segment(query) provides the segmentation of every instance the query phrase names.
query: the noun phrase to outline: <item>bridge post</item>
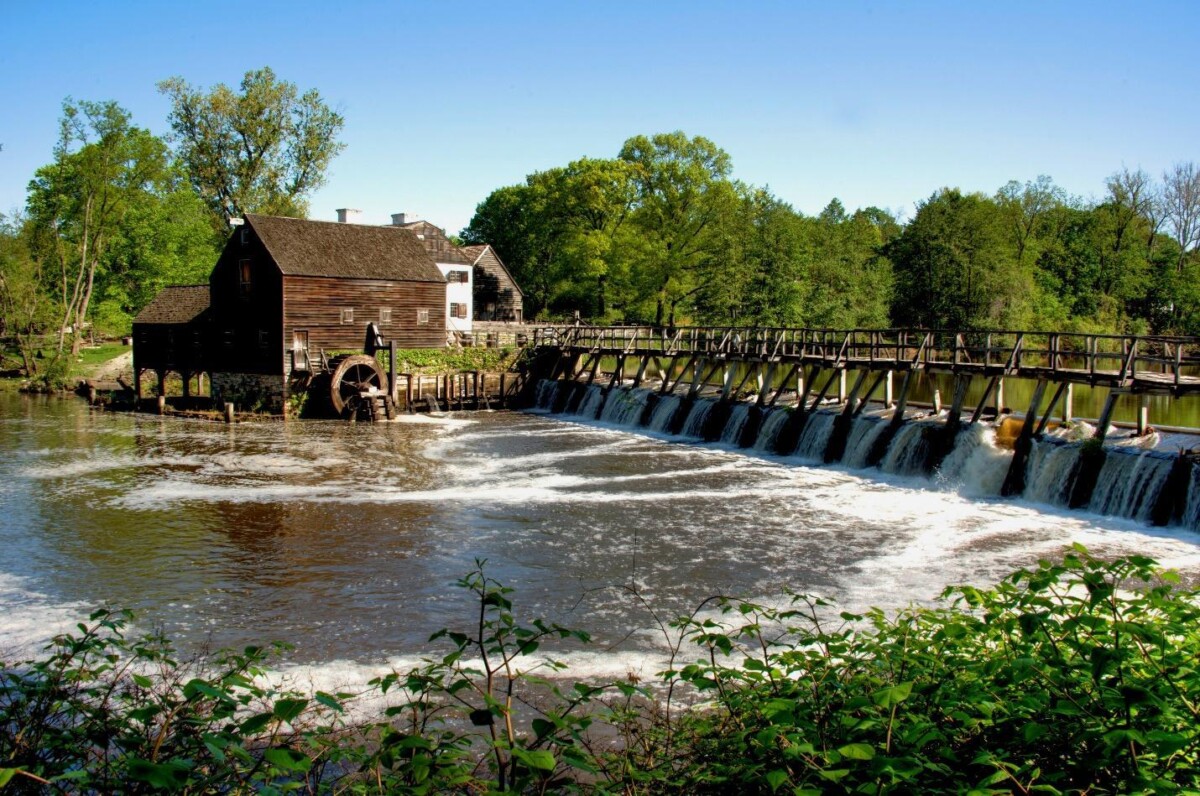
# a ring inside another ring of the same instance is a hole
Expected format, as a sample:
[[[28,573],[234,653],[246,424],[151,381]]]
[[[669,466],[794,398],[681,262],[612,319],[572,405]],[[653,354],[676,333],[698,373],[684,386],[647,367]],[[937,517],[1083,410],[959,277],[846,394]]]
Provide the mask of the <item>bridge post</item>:
[[[1032,395],[1030,405],[1014,447],[1014,455],[1001,490],[1001,495],[1007,497],[1023,494],[1026,484],[1026,466],[1033,444],[1034,432],[1044,390],[1047,383],[1045,379],[1038,379]]]
[[[839,461],[843,458],[848,439],[855,417],[861,389],[868,374],[867,370],[861,370],[856,378],[841,413],[835,418],[832,432],[823,455],[824,463],[834,463]]]
[[[933,391],[932,400],[934,415],[940,415],[943,407],[940,389],[935,387]]]
[[[885,408],[891,408],[894,404],[893,371],[889,370],[885,372],[883,404]]]
[[[844,369],[839,370],[838,383],[838,403],[843,404],[847,401],[847,371]]]
[[[1114,391],[1110,391],[1105,403],[1097,425],[1094,437],[1102,443],[1106,437],[1117,398],[1117,393]]]
[[[1137,415],[1137,437],[1145,436],[1149,430],[1149,396],[1143,393],[1139,398],[1139,405]]]
[[[1063,398],[1063,409],[1062,418],[1064,423],[1073,421],[1073,384],[1068,382],[1066,386]]]
[[[1005,382],[1003,377],[998,377],[995,390],[995,414],[998,419],[1002,415],[1006,406],[1004,389]]]

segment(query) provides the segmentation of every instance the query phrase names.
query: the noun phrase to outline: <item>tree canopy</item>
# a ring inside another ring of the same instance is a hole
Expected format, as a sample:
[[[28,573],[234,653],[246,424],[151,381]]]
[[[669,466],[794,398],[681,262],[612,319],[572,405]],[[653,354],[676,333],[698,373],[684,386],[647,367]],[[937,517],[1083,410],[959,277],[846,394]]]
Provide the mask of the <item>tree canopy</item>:
[[[248,212],[301,217],[307,213],[307,198],[324,183],[330,162],[345,146],[336,139],[345,121],[324,103],[316,89],[301,93],[295,84],[278,79],[270,67],[246,72],[238,92],[220,83],[207,92],[189,85],[181,76],[159,82],[159,90],[171,100],[170,123],[182,165],[191,183],[211,213],[214,228],[222,235],[228,228],[228,221]]]

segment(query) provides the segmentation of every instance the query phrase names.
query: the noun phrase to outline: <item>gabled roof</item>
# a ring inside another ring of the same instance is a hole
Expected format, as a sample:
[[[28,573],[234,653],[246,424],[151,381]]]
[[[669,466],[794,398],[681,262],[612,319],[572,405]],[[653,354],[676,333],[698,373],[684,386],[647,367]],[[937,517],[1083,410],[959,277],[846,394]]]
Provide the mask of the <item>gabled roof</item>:
[[[208,308],[210,303],[210,289],[208,284],[202,285],[170,286],[162,289],[158,294],[135,318],[133,322],[140,324],[185,324],[194,320]]]
[[[518,295],[523,297],[523,291],[511,273],[490,244],[470,245],[460,247],[461,251],[470,259],[473,265],[481,265],[486,255],[490,263],[498,266],[508,278]]]
[[[426,220],[422,219],[402,224],[399,228],[409,230],[415,235],[419,236],[420,241],[430,255],[437,263],[446,264],[472,265],[474,260],[463,253],[461,249],[452,243],[443,229]]]
[[[265,246],[284,275],[403,281],[446,282],[420,241],[408,230],[396,227],[373,226],[246,214],[245,220]]]

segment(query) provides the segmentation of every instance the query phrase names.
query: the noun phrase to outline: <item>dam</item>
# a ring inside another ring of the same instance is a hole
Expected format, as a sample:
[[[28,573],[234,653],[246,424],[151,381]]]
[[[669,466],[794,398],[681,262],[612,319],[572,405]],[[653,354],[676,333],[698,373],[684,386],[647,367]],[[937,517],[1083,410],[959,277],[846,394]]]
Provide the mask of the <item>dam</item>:
[[[990,447],[979,487],[988,493],[1134,519],[1144,523],[1200,529],[1200,431],[1171,427],[1167,436],[1151,425],[1151,399],[1193,404],[1200,393],[1200,340],[1185,338],[1015,332],[935,332],[919,330],[828,330],[695,327],[676,329],[577,326],[544,329],[535,341],[537,383],[531,401],[540,411],[793,458],[806,463],[833,464],[857,470],[876,468],[890,474],[934,476],[976,466],[980,446]],[[1077,387],[1104,394],[1098,416],[1089,423],[1077,420],[1073,410]],[[936,385],[924,402],[913,401],[915,382],[947,383],[947,400]],[[1128,429],[1113,425],[1114,414],[1121,402],[1134,405]],[[1005,401],[1005,388],[1022,393],[1028,402],[1013,408]]]

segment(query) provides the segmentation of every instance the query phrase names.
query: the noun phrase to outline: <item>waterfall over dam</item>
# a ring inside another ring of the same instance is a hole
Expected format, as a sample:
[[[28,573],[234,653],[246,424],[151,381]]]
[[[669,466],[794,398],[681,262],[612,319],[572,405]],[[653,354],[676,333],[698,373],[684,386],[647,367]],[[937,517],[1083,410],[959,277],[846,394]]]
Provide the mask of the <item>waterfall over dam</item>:
[[[857,471],[877,470],[895,476],[925,476],[940,484],[976,496],[1018,495],[1029,501],[1160,525],[1175,525],[1200,532],[1200,457],[1139,447],[1119,441],[1047,435],[1031,438],[1027,453],[1015,468],[1013,451],[996,444],[996,426],[985,421],[965,423],[941,413],[844,412],[841,406],[803,410],[701,396],[687,397],[646,388],[544,379],[537,384],[534,411],[691,441],[723,445],[786,458],[807,465],[831,464]],[[1010,469],[1019,469],[1015,481]]]

